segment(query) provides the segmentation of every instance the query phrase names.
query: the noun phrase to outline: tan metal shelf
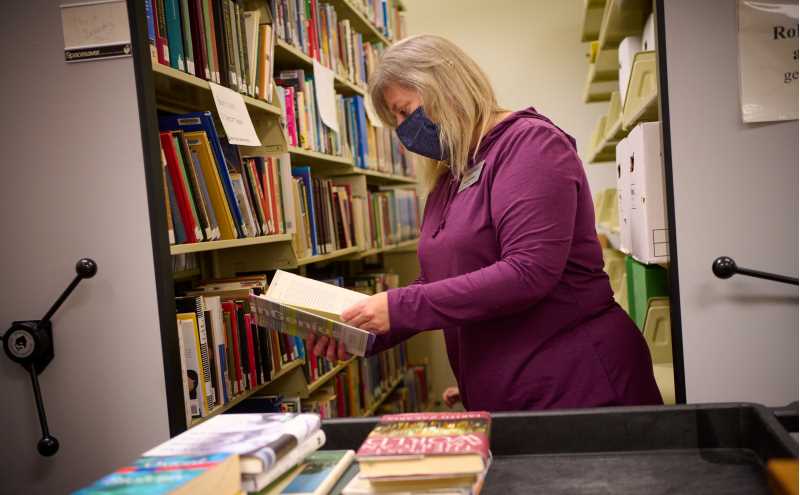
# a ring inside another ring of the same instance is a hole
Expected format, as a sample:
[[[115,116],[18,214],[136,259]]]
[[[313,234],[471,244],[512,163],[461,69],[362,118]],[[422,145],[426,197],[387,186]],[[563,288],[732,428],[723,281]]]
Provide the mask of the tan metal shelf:
[[[275,74],[279,72],[278,67],[285,68],[301,68],[307,71],[313,71],[313,59],[304,53],[299,49],[280,39],[276,39],[275,52],[275,63],[276,67]],[[342,94],[347,96],[355,94],[365,96],[366,92],[365,88],[354,83],[335,73],[334,84],[335,89]]]
[[[153,67],[157,99],[162,106],[171,106],[186,110],[210,109],[215,108],[209,82],[188,73],[154,62]],[[265,101],[242,95],[248,109],[281,116],[281,108]]]
[[[272,377],[270,381],[260,385],[250,390],[240,394],[226,404],[216,407],[210,412],[208,416],[200,418],[196,418],[191,421],[190,428],[198,425],[211,418],[228,410],[281,378],[293,370],[303,365],[304,359],[297,359],[283,366],[279,372]]]
[[[600,49],[617,47],[622,39],[631,35],[641,35],[644,26],[648,16],[652,11],[652,0],[608,0],[605,6],[599,34]]]
[[[173,255],[188,253],[210,251],[240,247],[291,241],[292,237],[291,234],[276,234],[278,235],[261,236],[229,240],[209,241],[195,243],[172,245],[169,252]]]

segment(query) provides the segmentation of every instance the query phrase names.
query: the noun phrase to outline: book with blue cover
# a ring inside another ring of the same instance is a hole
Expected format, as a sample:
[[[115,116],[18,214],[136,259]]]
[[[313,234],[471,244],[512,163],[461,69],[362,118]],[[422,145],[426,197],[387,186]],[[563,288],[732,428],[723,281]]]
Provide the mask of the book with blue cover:
[[[311,175],[311,168],[308,166],[303,166],[301,167],[292,167],[292,175],[301,179],[304,183],[307,194],[307,198],[310,216],[309,222],[311,229],[311,241],[312,255],[319,255],[317,226],[315,219],[317,218],[314,197],[314,192],[313,181]]]
[[[235,454],[216,453],[207,455],[183,455],[156,457],[143,457],[86,487],[74,492],[73,495],[109,495],[113,494],[126,495],[233,495],[241,492],[241,485],[239,457]]]

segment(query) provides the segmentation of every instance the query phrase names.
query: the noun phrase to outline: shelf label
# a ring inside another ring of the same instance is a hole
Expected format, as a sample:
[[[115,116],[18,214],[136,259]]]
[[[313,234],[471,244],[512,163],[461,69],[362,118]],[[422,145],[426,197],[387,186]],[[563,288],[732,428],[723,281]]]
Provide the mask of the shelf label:
[[[739,0],[738,10],[739,20],[739,30],[738,34],[741,102],[742,118],[745,123],[792,120],[798,119],[798,6],[796,1],[782,0]]]
[[[229,142],[234,145],[261,146],[261,142],[258,137],[247,109],[242,95],[228,88],[209,82],[216,108]]]
[[[131,56],[131,42],[126,3],[122,0],[107,0],[103,1],[88,2],[60,5],[64,43],[64,56],[66,62],[76,62],[125,57]]]

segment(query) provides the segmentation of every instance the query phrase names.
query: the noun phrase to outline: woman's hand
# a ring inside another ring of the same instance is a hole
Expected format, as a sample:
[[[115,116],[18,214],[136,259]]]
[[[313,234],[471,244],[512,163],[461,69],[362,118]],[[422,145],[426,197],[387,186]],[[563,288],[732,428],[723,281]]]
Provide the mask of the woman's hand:
[[[366,330],[376,334],[382,334],[388,332],[390,327],[387,292],[381,292],[355,304],[343,311],[341,316],[344,323]]]
[[[343,361],[350,359],[351,355],[345,351],[344,344],[326,336],[318,336],[311,332],[306,338],[307,347],[313,350],[315,354],[325,356],[330,362]]]
[[[452,408],[453,406],[461,401],[460,397],[460,393],[458,387],[449,387],[442,393],[442,398],[445,404],[448,408]]]

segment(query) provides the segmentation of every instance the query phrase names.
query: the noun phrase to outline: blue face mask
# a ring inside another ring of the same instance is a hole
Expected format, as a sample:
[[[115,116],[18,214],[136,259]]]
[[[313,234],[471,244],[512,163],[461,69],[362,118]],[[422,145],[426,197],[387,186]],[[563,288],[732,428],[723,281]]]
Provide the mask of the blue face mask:
[[[447,160],[447,151],[442,149],[439,139],[439,126],[431,121],[425,114],[421,105],[404,120],[396,129],[396,133],[399,139],[408,150],[423,156],[436,160]]]

